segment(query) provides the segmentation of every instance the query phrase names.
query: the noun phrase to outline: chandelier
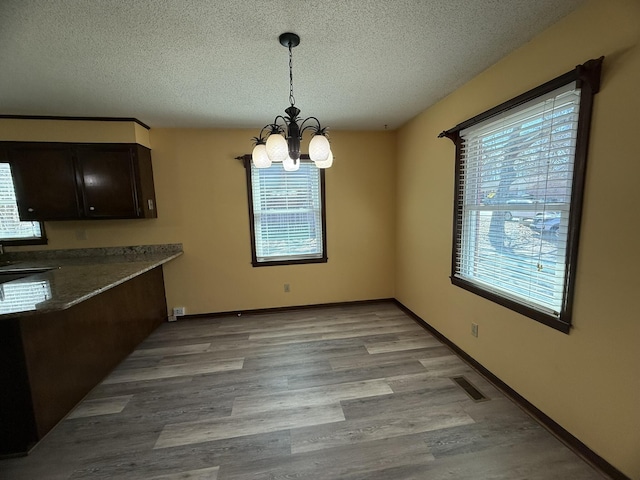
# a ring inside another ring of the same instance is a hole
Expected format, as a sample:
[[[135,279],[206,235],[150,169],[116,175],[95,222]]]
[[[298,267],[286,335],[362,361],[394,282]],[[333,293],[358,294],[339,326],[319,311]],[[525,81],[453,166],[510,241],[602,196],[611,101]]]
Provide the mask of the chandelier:
[[[288,48],[289,54],[290,93],[289,98],[290,106],[285,109],[286,116],[279,115],[275,117],[274,122],[263,127],[258,136],[253,138],[255,146],[251,155],[255,168],[267,168],[276,162],[282,162],[285,171],[295,171],[299,169],[300,163],[300,144],[303,134],[308,130],[312,132],[313,136],[309,144],[309,157],[318,168],[330,168],[333,162],[333,156],[327,136],[327,127],[322,127],[317,117],[311,117],[301,120],[299,116],[300,111],[295,105],[295,99],[293,93],[292,49],[301,43],[298,34],[287,32],[279,36],[280,44]]]

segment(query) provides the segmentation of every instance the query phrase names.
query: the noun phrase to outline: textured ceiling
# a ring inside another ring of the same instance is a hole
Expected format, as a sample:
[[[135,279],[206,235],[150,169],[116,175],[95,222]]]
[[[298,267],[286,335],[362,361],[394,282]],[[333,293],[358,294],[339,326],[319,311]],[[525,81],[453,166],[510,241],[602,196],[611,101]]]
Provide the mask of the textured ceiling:
[[[288,106],[288,52],[278,42],[279,33],[290,31],[300,34],[301,44],[293,50],[294,95],[303,117],[314,115],[334,129],[395,129],[582,4],[581,0],[172,0],[0,0],[0,114],[135,117],[153,127],[262,127]]]

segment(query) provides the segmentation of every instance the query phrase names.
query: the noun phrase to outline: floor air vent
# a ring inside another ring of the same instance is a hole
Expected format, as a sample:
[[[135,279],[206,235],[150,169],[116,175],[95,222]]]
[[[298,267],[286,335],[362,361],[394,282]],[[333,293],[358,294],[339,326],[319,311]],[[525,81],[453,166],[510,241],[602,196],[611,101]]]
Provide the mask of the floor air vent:
[[[477,402],[486,401],[490,399],[481,392],[463,376],[450,377],[457,384],[468,394],[470,398]]]

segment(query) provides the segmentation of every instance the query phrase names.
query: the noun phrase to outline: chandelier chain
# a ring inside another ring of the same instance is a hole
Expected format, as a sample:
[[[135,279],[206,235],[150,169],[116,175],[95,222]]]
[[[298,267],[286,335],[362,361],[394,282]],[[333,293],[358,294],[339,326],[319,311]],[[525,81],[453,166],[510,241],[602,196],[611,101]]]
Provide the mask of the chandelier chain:
[[[289,59],[290,81],[290,95],[289,97],[290,105],[293,106],[295,105],[295,98],[293,94],[293,80],[292,59],[292,46],[290,42],[288,47],[289,51]]]

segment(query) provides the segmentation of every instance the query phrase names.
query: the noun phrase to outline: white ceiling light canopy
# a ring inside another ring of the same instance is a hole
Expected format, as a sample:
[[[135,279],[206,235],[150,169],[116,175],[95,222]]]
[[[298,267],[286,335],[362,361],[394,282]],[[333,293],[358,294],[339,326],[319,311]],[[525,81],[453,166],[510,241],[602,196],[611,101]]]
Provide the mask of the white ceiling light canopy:
[[[296,33],[286,32],[279,36],[280,43],[289,49],[290,94],[289,98],[290,106],[285,109],[286,116],[279,115],[275,117],[274,122],[263,127],[259,135],[253,138],[255,145],[252,155],[253,164],[257,168],[269,168],[273,162],[282,162],[285,171],[295,171],[299,168],[300,160],[300,142],[305,131],[310,130],[314,135],[309,146],[309,156],[318,168],[328,168],[332,165],[333,157],[327,135],[327,127],[322,127],[317,117],[311,117],[301,120],[299,116],[300,111],[295,105],[295,99],[293,93],[292,49],[300,44],[300,38]],[[267,136],[265,140],[265,131]]]

